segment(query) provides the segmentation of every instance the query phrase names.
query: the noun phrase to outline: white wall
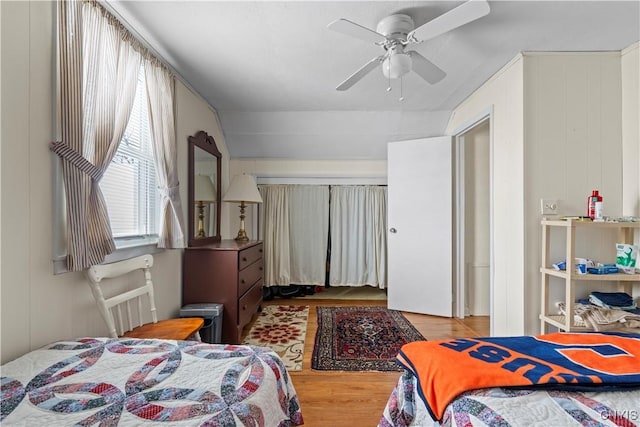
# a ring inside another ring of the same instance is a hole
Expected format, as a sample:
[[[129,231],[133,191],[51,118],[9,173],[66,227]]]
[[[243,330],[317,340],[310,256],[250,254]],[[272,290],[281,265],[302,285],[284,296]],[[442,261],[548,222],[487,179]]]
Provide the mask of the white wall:
[[[493,315],[491,320],[494,335],[515,335],[523,333],[525,329],[523,312],[525,304],[524,297],[524,196],[523,192],[524,180],[523,91],[523,58],[518,56],[504,67],[454,110],[447,128],[447,134],[455,134],[485,113],[489,108],[493,107],[491,126],[492,138],[492,153],[493,198],[491,204],[494,225],[492,237],[494,243],[493,264]]]
[[[623,145],[622,150],[623,160],[623,204],[622,213],[625,215],[640,216],[640,82],[640,43],[636,43],[621,52],[622,86],[622,135]]]
[[[229,183],[229,158],[228,149],[216,113],[200,97],[195,95],[184,84],[176,82],[176,140],[179,148],[178,157],[178,163],[181,167],[179,179],[181,186],[181,193],[185,223],[185,235],[188,235],[188,194],[187,190],[188,180],[188,137],[193,135],[200,130],[204,130],[215,139],[216,145],[222,156],[222,167],[221,186],[223,195]],[[221,228],[222,238],[226,238],[224,232],[228,227],[228,217],[225,212],[223,203],[221,215]]]
[[[622,194],[622,214],[640,217],[640,42],[623,50],[621,54],[622,88],[622,157],[623,171]],[[633,297],[640,297],[640,285],[635,284]],[[636,232],[635,243],[640,242],[640,232]]]
[[[2,181],[3,183],[2,174],[2,141],[4,136],[3,132],[0,132],[0,190],[2,187]],[[2,197],[0,197],[0,243],[2,240]],[[2,55],[0,55],[0,94],[3,90],[1,82],[2,82]],[[3,108],[2,102],[0,102],[0,129],[4,128],[3,127],[4,121],[2,118],[2,114]],[[1,274],[2,247],[3,245],[0,244],[0,272]],[[0,292],[0,316],[2,312],[2,296]],[[2,32],[0,29],[0,46],[2,46],[3,37],[2,36]],[[2,7],[0,7],[0,26],[2,22]],[[0,274],[0,290],[1,290],[2,279],[2,275]],[[0,343],[0,352],[2,347]],[[6,40],[6,37],[3,38]]]
[[[30,350],[56,340],[84,336],[103,336],[108,332],[96,309],[89,289],[82,273],[52,274],[52,155],[47,145],[54,137],[53,116],[53,44],[54,2],[4,2],[0,4],[1,32],[1,140],[1,246],[0,296],[1,300],[1,362],[5,363]],[[180,83],[176,84],[176,107],[179,174],[185,219],[187,214],[187,135],[203,128],[216,138],[220,150],[226,155],[227,151],[215,114]],[[175,316],[180,306],[182,250],[167,250],[155,255],[154,279],[159,318]]]
[[[637,98],[633,92],[623,98],[622,85],[638,94],[637,47],[624,52],[622,61],[620,53],[528,53],[517,57],[458,107],[452,117],[447,131],[454,133],[489,107],[493,106],[492,137],[493,150],[494,276],[494,333],[500,335],[539,332],[540,286],[539,268],[540,260],[539,200],[543,197],[560,199],[560,214],[584,215],[586,197],[593,188],[604,193],[605,215],[622,216],[624,203],[637,208],[638,200],[638,115]],[[577,239],[578,248],[588,248],[590,256],[608,259],[611,236],[596,234]],[[623,193],[623,175],[631,176],[629,190]],[[565,247],[554,246],[555,256],[561,257]],[[627,125],[623,127],[623,107]]]
[[[525,58],[525,98],[526,102],[525,125],[526,175],[525,192],[526,239],[528,243],[525,254],[529,262],[526,269],[527,317],[530,331],[538,331],[535,318],[539,312],[541,241],[539,203],[540,198],[558,199],[560,215],[586,215],[586,197],[596,188],[603,196],[604,214],[615,217],[622,216],[622,113],[620,52],[600,53],[528,54]],[[615,233],[592,230],[576,234],[576,255],[604,262],[613,262],[615,258]],[[564,234],[558,232],[551,236],[551,260],[565,259]],[[564,298],[563,281],[552,279],[548,304],[552,307],[554,302]],[[588,286],[576,286],[576,298],[585,297],[593,290],[616,290],[601,283],[589,282]]]
[[[2,216],[1,220],[2,236],[1,306],[2,310],[2,361],[5,362],[6,339],[13,341],[19,347],[18,351],[29,348],[29,336],[21,336],[30,326],[20,312],[29,308],[29,288],[19,282],[8,289],[8,282],[22,281],[29,276],[29,262],[30,219],[28,214],[30,203],[28,192],[31,184],[29,180],[29,140],[31,139],[29,121],[30,106],[33,101],[29,96],[28,88],[31,80],[36,80],[37,75],[32,77],[24,71],[29,69],[28,43],[30,38],[30,3],[13,3],[1,2],[0,6],[2,19],[0,29],[1,33],[2,79],[1,84],[2,120],[0,129],[2,136],[2,165],[0,170],[2,175]],[[50,125],[46,119],[39,131],[50,138]],[[24,322],[22,330],[9,328],[11,318],[19,322]],[[46,45],[41,48],[43,61],[47,60],[49,49]],[[45,29],[49,26],[46,12],[41,14]],[[44,93],[44,102],[50,99],[49,93]],[[46,74],[38,76],[45,79],[51,78]],[[21,43],[10,43],[10,37]],[[12,183],[18,185],[7,185],[9,177]],[[46,216],[47,210],[41,213]]]

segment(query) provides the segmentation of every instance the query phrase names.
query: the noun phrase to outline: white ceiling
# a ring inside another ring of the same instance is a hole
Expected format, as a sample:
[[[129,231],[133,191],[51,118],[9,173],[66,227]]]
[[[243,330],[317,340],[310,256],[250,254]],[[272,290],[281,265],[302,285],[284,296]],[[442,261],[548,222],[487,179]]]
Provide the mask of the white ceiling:
[[[413,47],[448,73],[445,79],[431,86],[412,72],[404,78],[404,101],[399,101],[400,90],[396,80],[390,93],[386,91],[387,83],[380,70],[375,70],[346,92],[335,91],[335,87],[369,60],[383,52],[381,47],[327,29],[327,23],[343,17],[374,30],[380,18],[396,13],[408,13],[418,26],[460,5],[460,1],[122,1],[109,0],[107,6],[124,20],[196,91],[218,111],[231,157],[259,157],[313,159],[386,159],[386,142],[444,133],[451,110],[521,51],[591,51],[622,50],[640,39],[640,0],[620,1],[490,1],[491,12],[487,16]]]

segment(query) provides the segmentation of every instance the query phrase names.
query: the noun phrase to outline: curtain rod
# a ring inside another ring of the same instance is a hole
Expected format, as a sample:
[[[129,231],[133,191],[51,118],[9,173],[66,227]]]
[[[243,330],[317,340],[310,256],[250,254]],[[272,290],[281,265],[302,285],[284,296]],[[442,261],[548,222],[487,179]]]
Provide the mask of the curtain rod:
[[[116,18],[138,41],[141,45],[154,55],[157,59],[173,73],[175,77],[193,93],[197,96],[217,115],[217,110],[196,90],[190,84],[151,44],[137,31],[133,25],[109,3],[109,0],[97,0],[97,3]]]
[[[258,184],[300,184],[337,185],[341,184],[352,185],[387,185],[387,176],[360,176],[356,177],[334,176],[300,176],[266,175],[256,174],[256,180]]]

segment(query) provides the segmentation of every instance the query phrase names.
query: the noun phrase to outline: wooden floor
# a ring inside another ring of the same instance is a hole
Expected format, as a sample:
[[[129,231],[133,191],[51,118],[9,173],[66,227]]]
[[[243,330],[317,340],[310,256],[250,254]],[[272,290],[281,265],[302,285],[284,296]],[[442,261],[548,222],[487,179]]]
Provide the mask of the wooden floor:
[[[309,315],[302,371],[290,372],[295,389],[298,394],[306,427],[329,426],[336,427],[377,426],[389,396],[399,378],[399,372],[356,372],[334,371],[315,371],[311,369],[311,359],[317,327],[317,306],[386,306],[386,301],[360,300],[328,300],[296,298],[290,299],[277,298],[263,305],[309,305]],[[404,313],[405,317],[429,340],[459,337],[489,336],[489,317],[473,317],[461,320],[409,313]]]

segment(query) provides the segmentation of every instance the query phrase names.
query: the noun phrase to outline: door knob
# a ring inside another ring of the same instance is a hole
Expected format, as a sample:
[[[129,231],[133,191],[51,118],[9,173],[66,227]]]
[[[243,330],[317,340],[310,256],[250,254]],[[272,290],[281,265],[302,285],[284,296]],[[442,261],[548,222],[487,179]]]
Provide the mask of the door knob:
[[[395,233],[398,231],[394,228],[390,228],[390,233]]]

